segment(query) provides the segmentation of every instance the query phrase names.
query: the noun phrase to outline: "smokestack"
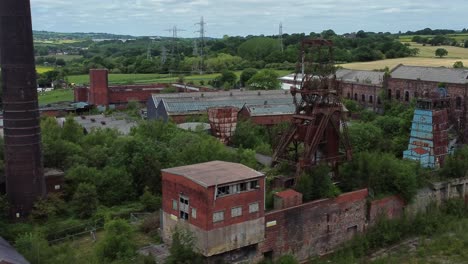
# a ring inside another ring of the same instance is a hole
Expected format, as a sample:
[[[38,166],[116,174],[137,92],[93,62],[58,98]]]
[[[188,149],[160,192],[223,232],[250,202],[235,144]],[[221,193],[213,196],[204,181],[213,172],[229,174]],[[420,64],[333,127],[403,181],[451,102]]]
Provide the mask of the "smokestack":
[[[10,203],[10,213],[12,217],[21,218],[29,214],[35,201],[45,194],[41,145],[41,138],[35,66],[30,5],[30,0],[0,0],[0,60],[3,85],[5,170],[7,197]]]

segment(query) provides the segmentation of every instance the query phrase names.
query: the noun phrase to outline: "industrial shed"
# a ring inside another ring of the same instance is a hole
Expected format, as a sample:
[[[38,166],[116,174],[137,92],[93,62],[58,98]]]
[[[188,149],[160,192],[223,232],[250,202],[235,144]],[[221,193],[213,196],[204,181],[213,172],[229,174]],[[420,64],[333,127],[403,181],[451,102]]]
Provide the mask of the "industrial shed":
[[[223,107],[227,106],[241,108],[245,105],[285,105],[293,103],[292,97],[289,92],[280,90],[266,91],[242,91],[237,91],[210,92],[204,93],[198,92],[194,93],[160,94],[153,94],[147,103],[148,115],[148,119],[160,119],[166,121],[171,120],[177,123],[183,123],[190,117],[207,113],[207,108],[218,107]]]

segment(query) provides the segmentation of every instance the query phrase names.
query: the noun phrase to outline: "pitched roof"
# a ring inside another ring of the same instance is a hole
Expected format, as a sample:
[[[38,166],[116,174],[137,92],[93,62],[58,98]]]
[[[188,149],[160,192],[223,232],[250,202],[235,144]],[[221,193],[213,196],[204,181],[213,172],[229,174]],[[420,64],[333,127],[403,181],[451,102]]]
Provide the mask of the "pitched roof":
[[[263,105],[265,104],[257,105],[246,105],[244,106],[249,112],[251,116],[261,116],[276,115],[293,114],[295,110],[295,105],[291,103],[292,104],[271,104]]]
[[[161,171],[181,176],[189,179],[202,186],[207,187],[256,178],[263,176],[263,174],[246,166],[241,164],[221,161],[212,161],[208,162],[172,168],[164,169]]]
[[[413,66],[399,65],[392,70],[391,74],[392,78],[427,81],[436,82],[447,83],[464,84],[468,83],[468,69],[459,69],[440,67],[429,67]]]
[[[5,240],[1,237],[0,238],[0,263],[4,263],[21,264],[29,264],[29,262],[20,254]]]
[[[344,82],[355,83],[374,85],[382,85],[383,83],[384,72],[373,71],[355,70],[344,69],[341,69],[337,70],[336,75],[337,80],[340,80]]]

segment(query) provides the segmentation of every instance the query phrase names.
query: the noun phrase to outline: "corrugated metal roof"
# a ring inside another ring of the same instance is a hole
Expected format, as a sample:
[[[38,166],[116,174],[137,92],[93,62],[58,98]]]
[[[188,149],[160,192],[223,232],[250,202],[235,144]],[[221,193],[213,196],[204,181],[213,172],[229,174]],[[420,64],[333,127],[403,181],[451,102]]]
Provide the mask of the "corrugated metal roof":
[[[211,107],[230,106],[234,107],[241,108],[245,105],[257,105],[292,104],[293,100],[292,96],[288,95],[287,97],[277,98],[254,98],[226,100],[219,99],[198,101],[196,100],[184,100],[180,101],[168,99],[162,99],[161,102],[164,106],[168,114],[178,114],[192,112],[196,112],[205,111]]]
[[[20,254],[5,240],[1,237],[0,238],[0,263],[4,263],[25,264],[29,264],[29,262]]]
[[[336,73],[337,80],[340,80],[345,82],[354,83],[367,84],[378,85],[382,85],[383,83],[384,72],[373,71],[355,70],[343,69],[339,69]]]
[[[252,116],[257,116],[276,115],[289,114],[293,114],[295,110],[295,105],[291,103],[292,104],[279,104],[257,105],[247,105],[245,106]]]
[[[185,166],[164,169],[161,171],[185,177],[205,187],[207,187],[224,184],[256,178],[264,176],[263,174],[246,166],[241,164],[222,161],[212,161],[208,162]]]
[[[443,83],[449,83],[464,84],[468,83],[468,69],[459,69],[440,67],[428,67],[414,66],[398,65],[391,73],[392,78],[427,81]]]
[[[197,101],[220,100],[224,100],[243,99],[255,97],[266,98],[278,97],[277,98],[287,97],[292,98],[289,92],[282,90],[268,90],[254,91],[250,90],[246,91],[236,90],[232,90],[230,91],[204,92],[182,93],[158,94],[152,94],[152,99],[156,107],[162,99],[177,101]]]

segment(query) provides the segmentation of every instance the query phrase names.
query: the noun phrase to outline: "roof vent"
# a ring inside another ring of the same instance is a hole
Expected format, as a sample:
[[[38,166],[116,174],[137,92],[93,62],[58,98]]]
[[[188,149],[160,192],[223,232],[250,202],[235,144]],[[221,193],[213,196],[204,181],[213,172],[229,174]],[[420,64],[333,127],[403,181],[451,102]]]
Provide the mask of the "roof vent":
[[[264,103],[264,105],[267,105],[268,103],[269,102],[265,100]]]
[[[261,94],[260,90],[259,92],[258,90],[258,96],[262,95]]]
[[[86,119],[86,116],[81,116],[81,119]]]
[[[97,121],[93,118],[89,119],[92,121],[90,122],[94,122]]]
[[[103,125],[106,125],[106,121],[101,121],[102,126]]]
[[[232,96],[233,96],[233,93],[231,91],[229,95]]]
[[[201,93],[201,97],[204,97],[204,93]]]

